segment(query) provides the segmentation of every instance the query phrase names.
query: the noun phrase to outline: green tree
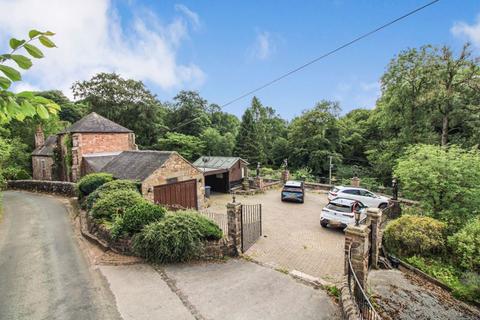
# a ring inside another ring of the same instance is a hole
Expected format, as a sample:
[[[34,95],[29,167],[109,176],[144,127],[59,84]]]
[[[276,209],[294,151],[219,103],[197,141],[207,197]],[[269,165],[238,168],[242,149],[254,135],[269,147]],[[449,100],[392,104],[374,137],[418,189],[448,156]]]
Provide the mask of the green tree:
[[[196,91],[180,91],[174,98],[174,102],[168,106],[167,124],[170,130],[188,135],[198,136],[207,128],[211,126],[211,121],[207,111],[207,101],[200,96]]]
[[[13,82],[22,80],[21,73],[14,67],[8,65],[10,62],[20,68],[26,70],[32,66],[32,62],[30,58],[17,52],[23,49],[32,57],[38,59],[44,56],[41,50],[31,43],[38,41],[46,48],[53,48],[55,45],[50,38],[55,34],[49,31],[45,32],[41,32],[33,29],[29,31],[29,40],[11,38],[9,42],[10,48],[12,49],[10,53],[0,54],[0,123],[7,123],[14,119],[21,121],[26,118],[37,115],[44,119],[48,118],[50,114],[55,114],[59,111],[59,106],[46,98],[38,96],[31,92],[26,91],[16,94],[8,90]]]
[[[212,128],[207,128],[200,136],[204,146],[204,150],[203,151],[205,155],[218,156],[232,156],[235,145],[235,137],[230,133],[226,133],[225,135],[221,135],[216,129]]]
[[[200,138],[179,133],[173,132],[168,132],[164,138],[159,139],[157,144],[153,148],[157,150],[176,151],[189,161],[193,161],[202,155],[204,148],[204,143]]]
[[[443,147],[432,145],[415,145],[408,148],[404,155],[399,161],[395,169],[395,175],[399,177],[404,195],[408,198],[420,201],[422,208],[427,215],[446,222],[450,229],[456,230],[464,224],[471,218],[479,214],[480,200],[480,187],[478,183],[480,179],[480,151],[476,149],[466,150],[456,146]]]
[[[146,88],[142,82],[130,79],[125,79],[114,73],[98,73],[91,80],[73,83],[72,90],[75,98],[90,106],[91,110],[136,132],[136,141],[142,147],[149,147],[156,143],[161,134],[165,129],[164,123],[165,109],[151,92]]]
[[[234,115],[224,112],[222,112],[220,107],[215,104],[211,104],[208,108],[208,112],[210,115],[211,127],[215,129],[222,135],[229,133],[236,137],[240,126],[240,122],[238,118]]]
[[[59,90],[53,90],[49,91],[37,92],[37,95],[44,97],[58,104],[62,108],[58,114],[60,120],[70,122],[68,123],[73,123],[79,120],[87,114],[90,108],[86,104],[80,103],[74,103]]]
[[[237,136],[235,150],[235,154],[253,164],[257,162],[263,162],[264,158],[263,147],[259,138],[258,129],[255,122],[252,110],[249,107],[244,113],[241,124],[239,132]]]

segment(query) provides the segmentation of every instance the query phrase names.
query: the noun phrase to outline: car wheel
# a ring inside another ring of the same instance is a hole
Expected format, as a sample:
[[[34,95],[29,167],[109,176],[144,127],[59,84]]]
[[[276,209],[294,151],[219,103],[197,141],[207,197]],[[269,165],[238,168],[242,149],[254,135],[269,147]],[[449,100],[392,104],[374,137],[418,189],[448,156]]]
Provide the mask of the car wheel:
[[[387,209],[388,204],[387,203],[383,203],[379,205],[379,209],[384,210],[386,207]]]
[[[322,220],[321,222],[320,220],[320,225],[324,228],[326,228],[328,225],[328,221],[324,220]]]

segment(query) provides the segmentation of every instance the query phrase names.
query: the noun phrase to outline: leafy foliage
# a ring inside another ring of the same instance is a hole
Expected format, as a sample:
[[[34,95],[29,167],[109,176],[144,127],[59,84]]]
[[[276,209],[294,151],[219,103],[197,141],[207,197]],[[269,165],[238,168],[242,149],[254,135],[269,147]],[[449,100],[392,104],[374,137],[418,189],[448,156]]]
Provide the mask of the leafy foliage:
[[[402,182],[402,192],[408,198],[421,201],[422,207],[428,215],[446,222],[451,230],[456,230],[477,214],[480,206],[480,187],[478,183],[480,179],[480,152],[474,149],[470,150],[465,150],[456,146],[444,147],[428,145],[417,145],[409,148],[399,162],[394,172]]]
[[[120,216],[129,208],[144,201],[143,197],[137,192],[130,190],[118,190],[104,193],[94,204],[91,211],[91,215],[96,219],[105,219],[113,222],[114,217],[118,215]]]
[[[166,134],[165,138],[161,138],[158,142],[154,147],[154,149],[161,150],[175,150],[181,155],[188,160],[193,161],[202,155],[204,147],[204,145],[201,139],[197,137],[173,132],[171,132]]]
[[[7,123],[14,119],[21,121],[28,117],[38,116],[44,119],[48,118],[50,114],[55,114],[60,110],[59,106],[52,101],[28,91],[24,91],[16,94],[8,90],[12,83],[18,81],[22,80],[21,73],[14,67],[7,65],[8,62],[13,62],[18,68],[26,70],[30,68],[33,64],[30,57],[16,53],[23,48],[32,58],[43,58],[43,54],[41,50],[32,43],[38,40],[42,45],[48,48],[52,48],[56,46],[49,37],[55,34],[49,31],[45,32],[41,32],[37,30],[31,30],[29,33],[29,40],[11,38],[9,42],[12,52],[0,55],[0,123]]]
[[[77,183],[78,190],[80,191],[83,197],[87,196],[96,190],[97,188],[106,183],[113,180],[113,176],[111,174],[105,173],[93,173],[85,176],[80,179]]]
[[[162,207],[145,200],[130,207],[127,207],[123,214],[115,217],[111,233],[114,238],[124,235],[132,235],[141,231],[145,225],[162,220],[166,214],[166,209]]]
[[[195,213],[183,212],[178,213],[169,214],[161,221],[152,223],[144,227],[141,233],[134,236],[133,241],[134,250],[141,256],[151,261],[158,262],[180,262],[190,260],[198,256],[202,251],[202,241],[215,236],[213,232],[204,226],[210,224],[209,220]]]
[[[437,254],[444,250],[445,242],[445,224],[429,217],[405,215],[388,223],[384,233],[384,243],[388,250],[401,256],[408,257],[413,255],[420,254],[427,256]]]
[[[99,199],[105,194],[116,191],[121,190],[139,191],[139,183],[134,181],[128,180],[123,180],[115,180],[107,182],[103,184],[96,189],[87,196],[83,203],[83,208],[90,211],[97,200]]]
[[[477,217],[466,224],[463,228],[448,239],[448,241],[455,254],[455,258],[460,266],[468,270],[473,270],[480,273],[480,217]]]

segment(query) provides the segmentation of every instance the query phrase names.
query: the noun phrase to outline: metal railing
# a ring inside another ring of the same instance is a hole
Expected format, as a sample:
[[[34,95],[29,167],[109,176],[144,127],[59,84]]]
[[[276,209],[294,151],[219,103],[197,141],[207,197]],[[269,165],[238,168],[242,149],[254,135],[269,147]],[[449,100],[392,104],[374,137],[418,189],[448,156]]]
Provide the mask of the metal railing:
[[[354,301],[361,319],[370,320],[381,320],[381,318],[376,311],[365,292],[360,283],[354,271],[351,260],[351,252],[352,246],[350,245],[348,253],[348,271],[347,276],[348,286],[350,294],[354,299]]]
[[[200,214],[213,221],[219,226],[223,233],[224,238],[228,237],[228,218],[226,212],[225,214],[212,212],[208,210],[200,210],[199,213]]]

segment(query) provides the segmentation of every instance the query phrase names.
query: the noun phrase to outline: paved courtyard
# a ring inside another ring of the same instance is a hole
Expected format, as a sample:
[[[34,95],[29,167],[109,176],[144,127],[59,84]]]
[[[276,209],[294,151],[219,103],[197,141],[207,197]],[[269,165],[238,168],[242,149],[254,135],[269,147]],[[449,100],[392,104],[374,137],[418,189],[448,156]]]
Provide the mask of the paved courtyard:
[[[263,236],[245,253],[256,261],[272,265],[277,268],[290,271],[297,270],[310,275],[334,282],[338,281],[343,274],[344,253],[344,232],[340,229],[325,229],[320,226],[319,219],[321,209],[328,202],[326,194],[311,192],[307,193],[304,204],[281,202],[279,189],[274,189],[262,194],[251,196],[237,196],[237,201],[246,204],[262,203]],[[227,202],[231,201],[231,196],[227,194],[213,194],[212,199],[212,204],[209,210],[215,212],[226,212],[225,206]]]

